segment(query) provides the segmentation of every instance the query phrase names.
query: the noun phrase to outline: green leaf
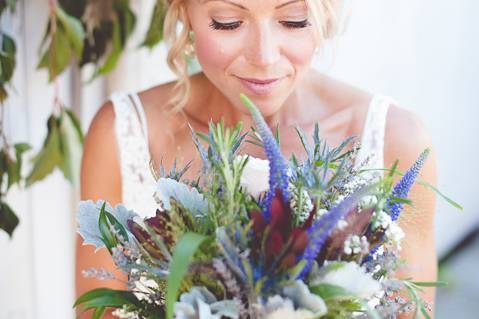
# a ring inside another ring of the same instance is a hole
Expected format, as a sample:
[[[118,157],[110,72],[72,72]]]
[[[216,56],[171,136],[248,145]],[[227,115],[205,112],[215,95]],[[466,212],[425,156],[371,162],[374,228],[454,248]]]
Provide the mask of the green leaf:
[[[66,33],[59,27],[52,38],[47,50],[43,54],[37,67],[39,69],[43,68],[47,68],[49,73],[49,80],[50,82],[63,72],[69,64],[71,60],[72,56],[72,49],[70,45],[66,45],[70,42]]]
[[[435,282],[410,282],[413,284],[420,287],[439,287],[437,288],[443,287],[447,287],[448,285],[448,283],[443,281],[437,281]]]
[[[99,75],[103,75],[112,71],[115,67],[120,57],[123,50],[121,39],[121,34],[120,23],[116,17],[113,21],[113,30],[112,47],[110,53],[105,62],[97,71],[95,77]]]
[[[3,33],[0,40],[1,41],[0,54],[0,70],[1,68],[0,77],[1,82],[7,82],[11,80],[16,64],[15,53],[16,55],[16,45],[14,40],[9,36]]]
[[[104,313],[105,313],[106,308],[104,307],[100,307],[96,308],[93,314],[92,319],[100,319],[102,318]]]
[[[11,238],[14,230],[18,226],[19,222],[18,218],[9,205],[2,201],[0,201],[0,229],[4,230],[10,237]]]
[[[60,143],[63,156],[63,160],[60,167],[64,175],[72,184],[76,188],[80,188],[80,173],[81,161],[83,149],[82,144],[83,140],[83,136],[78,129],[77,124],[72,119],[73,113],[68,113],[63,109],[60,120]]]
[[[141,46],[145,46],[149,48],[153,47],[161,41],[163,37],[164,25],[164,21],[166,13],[166,3],[162,0],[157,0],[152,14],[150,24],[144,40]]]
[[[172,319],[173,315],[174,305],[178,297],[178,294],[183,277],[186,273],[196,251],[197,251],[201,244],[207,237],[194,233],[185,233],[180,239],[176,246],[170,266],[170,273],[167,279],[166,310],[167,308],[167,319]]]
[[[109,215],[107,218],[108,211],[107,213],[105,209],[106,205],[106,202],[104,202],[100,211],[99,219],[98,224],[100,232],[102,236],[102,240],[109,251],[111,253],[113,247],[117,247],[118,242],[114,233],[112,232],[109,221],[110,220]]]
[[[81,125],[79,120],[75,114],[70,110],[68,109],[64,109],[64,110],[70,119],[73,125],[77,131],[78,136],[80,137],[82,145],[84,142],[84,136],[82,128],[81,130]]]
[[[59,22],[60,22],[71,45],[78,59],[81,59],[82,55],[85,36],[85,32],[82,25],[81,21],[74,17],[69,15],[59,6],[57,6],[56,14]],[[67,45],[66,43],[63,45]]]
[[[35,156],[33,168],[26,180],[26,186],[29,187],[34,183],[43,179],[48,175],[51,174],[55,167],[60,165],[63,159],[62,156],[60,142],[59,122],[58,118],[53,115],[52,114],[48,120],[48,132],[41,151]]]
[[[463,207],[459,204],[444,194],[435,187],[429,183],[425,181],[420,179],[416,179],[416,183],[422,186],[431,190],[441,197],[452,206],[461,211],[464,211]],[[392,172],[392,169],[382,168],[378,168],[380,169],[365,169],[361,170],[361,172],[372,171],[383,171]],[[403,177],[404,175],[405,174],[396,170],[393,174]]]
[[[10,37],[4,33],[0,33],[0,40],[1,44],[0,51],[0,102],[2,102],[7,98],[8,94],[5,86],[12,78],[16,64],[16,46],[14,40]]]
[[[77,307],[83,305],[83,310],[86,310],[94,308],[99,309],[97,308],[108,307],[119,308],[125,305],[138,305],[139,303],[137,299],[132,292],[120,290],[115,290],[107,288],[97,288],[86,293],[80,296],[76,301],[72,307]]]
[[[311,292],[319,296],[326,301],[333,299],[339,299],[337,298],[346,299],[356,299],[356,297],[352,296],[353,295],[343,288],[338,286],[324,283],[325,284],[321,284],[311,287]]]

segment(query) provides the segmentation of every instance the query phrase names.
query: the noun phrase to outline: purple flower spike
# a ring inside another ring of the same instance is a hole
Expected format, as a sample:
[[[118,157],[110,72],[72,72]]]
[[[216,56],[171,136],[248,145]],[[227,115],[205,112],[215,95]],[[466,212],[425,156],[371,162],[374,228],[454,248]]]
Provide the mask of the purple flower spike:
[[[288,202],[289,198],[288,185],[287,164],[274,137],[272,132],[265,122],[263,117],[257,108],[249,98],[245,95],[241,93],[240,97],[243,102],[250,111],[259,133],[261,137],[266,155],[269,161],[269,190],[266,196],[264,205],[265,211],[264,210],[265,218],[269,223],[270,217],[270,209],[272,201],[275,196],[277,188],[282,191],[284,201]]]
[[[403,199],[407,198],[408,194],[416,179],[427,158],[430,153],[430,149],[425,149],[427,150],[423,151],[415,163],[405,174],[399,182],[395,187],[392,193],[393,196]],[[392,204],[391,205],[390,200],[388,200],[388,207],[390,210],[391,219],[395,222],[398,218],[403,208],[404,204],[399,202]]]
[[[365,186],[348,197],[317,220],[308,230],[309,241],[304,253],[300,260],[305,260],[306,264],[297,279],[303,279],[309,272],[314,262],[328,238],[336,227],[338,223],[342,218],[346,217],[348,213],[352,211],[362,198],[371,190],[372,186]]]

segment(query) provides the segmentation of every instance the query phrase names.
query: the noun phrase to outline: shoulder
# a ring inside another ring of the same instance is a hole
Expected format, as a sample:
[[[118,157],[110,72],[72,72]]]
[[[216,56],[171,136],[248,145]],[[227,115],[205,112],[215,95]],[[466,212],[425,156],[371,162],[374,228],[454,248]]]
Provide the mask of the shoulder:
[[[91,123],[85,139],[81,171],[81,197],[84,199],[105,199],[113,203],[120,200],[121,182],[119,163],[117,152],[117,146],[114,127],[115,127],[115,113],[113,108],[113,104],[109,101],[104,104],[96,114]]]
[[[311,77],[311,82],[313,86],[314,95],[319,99],[318,105],[325,105],[329,109],[331,114],[336,114],[347,122],[347,135],[361,136],[362,132],[369,108],[373,95],[367,91],[355,86],[317,71],[313,71]]]
[[[391,165],[398,159],[400,167],[407,167],[413,164],[423,150],[428,149],[433,149],[432,140],[430,135],[424,123],[417,115],[394,103],[390,105],[387,116],[386,125],[384,150],[385,156],[385,165]],[[432,153],[432,157],[435,155]]]

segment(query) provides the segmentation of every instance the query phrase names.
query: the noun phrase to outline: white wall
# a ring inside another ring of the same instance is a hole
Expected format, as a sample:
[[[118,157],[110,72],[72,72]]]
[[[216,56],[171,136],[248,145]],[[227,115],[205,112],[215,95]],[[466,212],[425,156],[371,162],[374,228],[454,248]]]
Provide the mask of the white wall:
[[[440,188],[465,206],[465,214],[460,214],[439,200],[437,232],[439,250],[443,251],[458,239],[463,232],[479,223],[479,200],[475,193],[479,187],[478,174],[473,171],[474,159],[479,156],[478,144],[474,138],[475,121],[479,114],[479,90],[475,90],[479,73],[479,64],[476,59],[479,55],[479,24],[473,15],[479,11],[479,2],[472,0],[458,0],[453,2],[444,0],[355,0],[348,30],[340,41],[334,63],[319,61],[316,66],[327,70],[334,75],[373,92],[382,92],[392,96],[404,106],[416,112],[430,129],[439,158]],[[0,319],[56,319],[73,318],[71,307],[73,300],[73,274],[75,194],[60,174],[56,173],[27,191],[14,190],[8,199],[20,216],[21,224],[10,241],[4,233],[0,233]],[[51,111],[53,91],[46,83],[46,73],[36,71],[37,50],[46,20],[47,6],[44,0],[20,0],[16,16],[1,22],[17,36],[19,62],[14,81],[16,91],[8,103],[9,133],[15,141],[28,141],[38,150],[46,133],[45,120]],[[146,49],[129,53],[123,58],[119,69],[112,76],[79,90],[79,75],[73,72],[63,75],[59,81],[64,102],[81,108],[82,126],[86,129],[93,115],[111,90],[120,89],[131,91],[141,89],[172,79],[172,74],[166,68],[164,47],[150,52]],[[148,12],[154,0],[132,1],[137,12]],[[145,27],[150,18],[146,16],[140,20],[140,29]],[[139,33],[130,45],[132,49],[140,42]]]
[[[73,241],[74,235],[72,191],[61,175],[57,172],[42,182],[25,191],[15,190],[8,196],[8,201],[19,215],[21,222],[11,241],[4,233],[0,233],[0,319],[47,318],[72,318],[73,286]],[[29,142],[37,152],[46,134],[46,121],[52,110],[53,87],[47,85],[47,72],[36,72],[36,66],[38,62],[37,54],[40,40],[43,35],[47,12],[47,5],[42,1],[19,1],[15,17],[8,16],[1,24],[16,37],[18,48],[18,65],[13,82],[15,89],[7,103],[7,132],[14,142]],[[63,101],[68,104],[71,102],[70,75],[67,71],[58,81]],[[27,167],[25,174],[31,168]]]
[[[479,115],[479,92],[478,88],[479,68],[479,23],[475,15],[479,10],[479,2],[474,0],[459,0],[455,1],[441,0],[363,0],[354,2],[352,14],[347,31],[339,42],[334,65],[328,67],[333,75],[374,92],[381,92],[392,96],[403,106],[419,115],[430,131],[438,157],[439,188],[464,206],[465,213],[460,213],[442,200],[438,200],[436,234],[439,253],[445,253],[465,232],[479,226],[479,198],[475,195],[479,185],[479,175],[475,170],[475,161],[479,156],[479,144],[475,135],[476,122]]]

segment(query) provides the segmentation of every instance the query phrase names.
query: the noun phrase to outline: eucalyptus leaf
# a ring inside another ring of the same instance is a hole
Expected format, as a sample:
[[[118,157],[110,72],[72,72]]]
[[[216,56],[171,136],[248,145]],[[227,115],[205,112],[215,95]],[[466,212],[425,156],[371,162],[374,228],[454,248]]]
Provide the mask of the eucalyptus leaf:
[[[19,223],[19,219],[7,203],[0,201],[0,229],[4,230],[10,237],[11,238],[13,234],[13,232],[18,225]]]
[[[76,216],[77,222],[79,226],[78,229],[78,233],[83,237],[83,245],[94,245],[97,250],[105,246],[102,240],[102,235],[100,231],[98,222],[100,217],[100,211],[105,201],[100,201],[94,202],[90,200],[88,201],[81,201],[78,206],[78,210]],[[114,209],[110,204],[106,203],[105,210],[113,215],[118,222],[122,225],[124,229],[127,229],[127,221],[138,216],[134,211],[128,209],[123,205],[117,205]]]
[[[167,210],[171,209],[170,198],[173,198],[192,213],[195,218],[204,214],[205,214],[208,207],[207,202],[202,194],[199,193],[197,189],[188,187],[189,186],[170,178],[160,178],[157,183],[156,197],[162,202],[164,208]]]
[[[180,239],[175,248],[172,260],[170,266],[170,273],[167,279],[166,307],[167,313],[167,319],[172,319],[173,315],[174,305],[178,297],[179,290],[184,276],[186,273],[195,253],[199,248],[201,244],[207,237],[194,233],[185,233]]]

